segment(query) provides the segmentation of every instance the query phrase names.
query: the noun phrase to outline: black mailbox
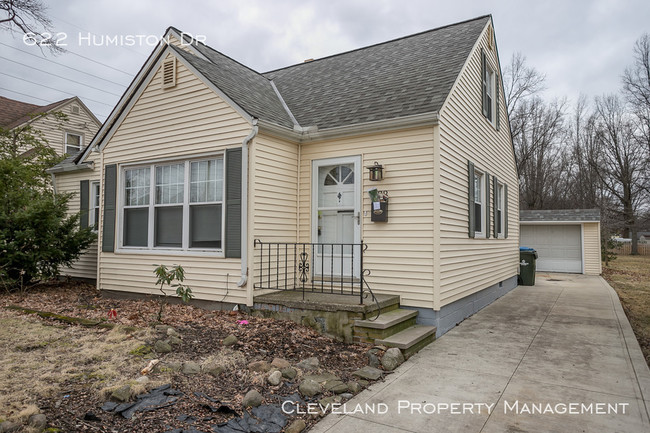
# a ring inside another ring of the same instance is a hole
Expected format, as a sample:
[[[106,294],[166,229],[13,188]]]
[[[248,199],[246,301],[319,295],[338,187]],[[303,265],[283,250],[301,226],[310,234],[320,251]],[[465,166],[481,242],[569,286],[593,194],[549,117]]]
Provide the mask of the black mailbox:
[[[388,198],[380,200],[379,202],[372,202],[371,204],[372,208],[371,213],[371,222],[388,222]]]

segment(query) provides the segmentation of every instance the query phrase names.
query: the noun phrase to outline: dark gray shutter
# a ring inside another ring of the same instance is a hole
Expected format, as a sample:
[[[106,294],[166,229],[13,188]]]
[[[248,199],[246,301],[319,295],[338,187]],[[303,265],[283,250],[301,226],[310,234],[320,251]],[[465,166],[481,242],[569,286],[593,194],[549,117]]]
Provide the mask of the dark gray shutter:
[[[113,252],[115,248],[115,234],[116,212],[116,198],[117,176],[117,168],[115,164],[105,166],[104,189],[103,218],[102,249],[103,252]]]
[[[89,223],[89,180],[81,180],[80,183],[80,225],[82,229],[88,227]]]
[[[499,76],[495,73],[495,123],[497,131],[500,129],[500,118],[499,114],[500,110],[499,109],[500,105],[499,100],[499,87],[500,80]]]
[[[496,176],[492,176],[493,186],[492,190],[493,192],[493,216],[494,232],[493,237],[498,239],[498,217],[497,213],[498,209],[497,210],[498,190],[498,181]]]
[[[509,237],[508,236],[508,191],[507,184],[503,185],[504,194],[504,198],[502,207],[504,214],[504,227],[503,229],[505,238]]]
[[[491,232],[490,203],[490,182],[491,176],[486,173],[485,176],[485,208],[486,234],[485,232],[486,239],[489,239]]]
[[[225,216],[225,257],[230,258],[241,258],[241,202],[242,148],[236,149],[227,149],[225,161],[226,169],[226,198],[225,203],[226,207]]]
[[[482,112],[485,117],[489,116],[488,115],[487,103],[486,92],[487,88],[486,73],[486,56],[485,51],[481,48],[481,77],[480,81],[481,85],[481,98]]]
[[[469,220],[468,233],[470,238],[475,238],[475,213],[474,206],[475,208],[474,185],[474,164],[468,160],[468,189],[469,193],[468,198],[468,204],[469,208],[468,212]]]

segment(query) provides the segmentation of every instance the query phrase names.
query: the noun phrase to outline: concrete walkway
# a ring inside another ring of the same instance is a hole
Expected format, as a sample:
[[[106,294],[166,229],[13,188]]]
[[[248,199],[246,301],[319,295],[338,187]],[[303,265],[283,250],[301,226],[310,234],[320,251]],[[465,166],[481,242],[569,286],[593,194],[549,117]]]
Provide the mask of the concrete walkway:
[[[330,414],[316,425],[312,432],[560,432],[650,432],[650,373],[616,293],[602,278],[567,274],[537,274],[537,286],[517,288],[465,321],[405,363],[383,381],[375,384],[336,410],[341,414]]]

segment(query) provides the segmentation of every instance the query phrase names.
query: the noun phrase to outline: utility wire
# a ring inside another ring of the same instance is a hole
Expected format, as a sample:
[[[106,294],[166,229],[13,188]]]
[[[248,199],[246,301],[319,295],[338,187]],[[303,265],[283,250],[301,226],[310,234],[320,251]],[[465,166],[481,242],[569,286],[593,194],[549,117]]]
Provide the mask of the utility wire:
[[[46,88],[60,92],[69,96],[77,96],[79,95],[74,95],[68,92],[39,83],[32,81],[3,72],[0,72],[0,74],[8,76],[12,78],[27,82],[33,84]],[[103,102],[89,98],[85,97],[83,99],[111,107],[115,106],[114,105]]]
[[[42,98],[34,97],[34,96],[19,92],[9,89],[2,87],[0,87],[0,89],[21,95],[26,96],[33,99],[37,99],[48,103],[49,104],[53,103],[54,101],[47,100]]]
[[[130,77],[133,77],[133,74],[127,72],[113,67],[109,65],[103,63],[87,57],[72,51],[73,50],[67,49],[66,48],[66,53],[68,53],[87,60],[105,67],[116,71],[124,74]]]
[[[46,61],[66,68],[101,80],[114,84],[123,88],[127,87],[123,84],[119,83],[97,76],[77,69],[46,58],[42,57],[21,49],[12,46],[4,43],[0,41],[0,45],[3,45],[23,53]]]
[[[94,89],[114,96],[120,97],[123,95],[116,94],[103,89],[98,88],[93,86],[76,81],[69,78],[54,74],[54,73],[30,66],[8,58],[0,56],[0,58],[9,61],[29,68],[35,70],[45,73],[49,75],[73,82],[73,83],[77,84]]]

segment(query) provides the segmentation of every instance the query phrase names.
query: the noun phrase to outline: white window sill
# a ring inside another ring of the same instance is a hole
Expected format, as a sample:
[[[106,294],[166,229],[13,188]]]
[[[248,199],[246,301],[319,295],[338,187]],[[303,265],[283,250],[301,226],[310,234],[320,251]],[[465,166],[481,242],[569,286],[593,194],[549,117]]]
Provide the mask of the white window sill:
[[[122,247],[115,250],[115,254],[124,254],[149,255],[172,256],[206,257],[225,258],[224,250],[189,250],[167,249],[157,249],[135,248],[128,248]]]

